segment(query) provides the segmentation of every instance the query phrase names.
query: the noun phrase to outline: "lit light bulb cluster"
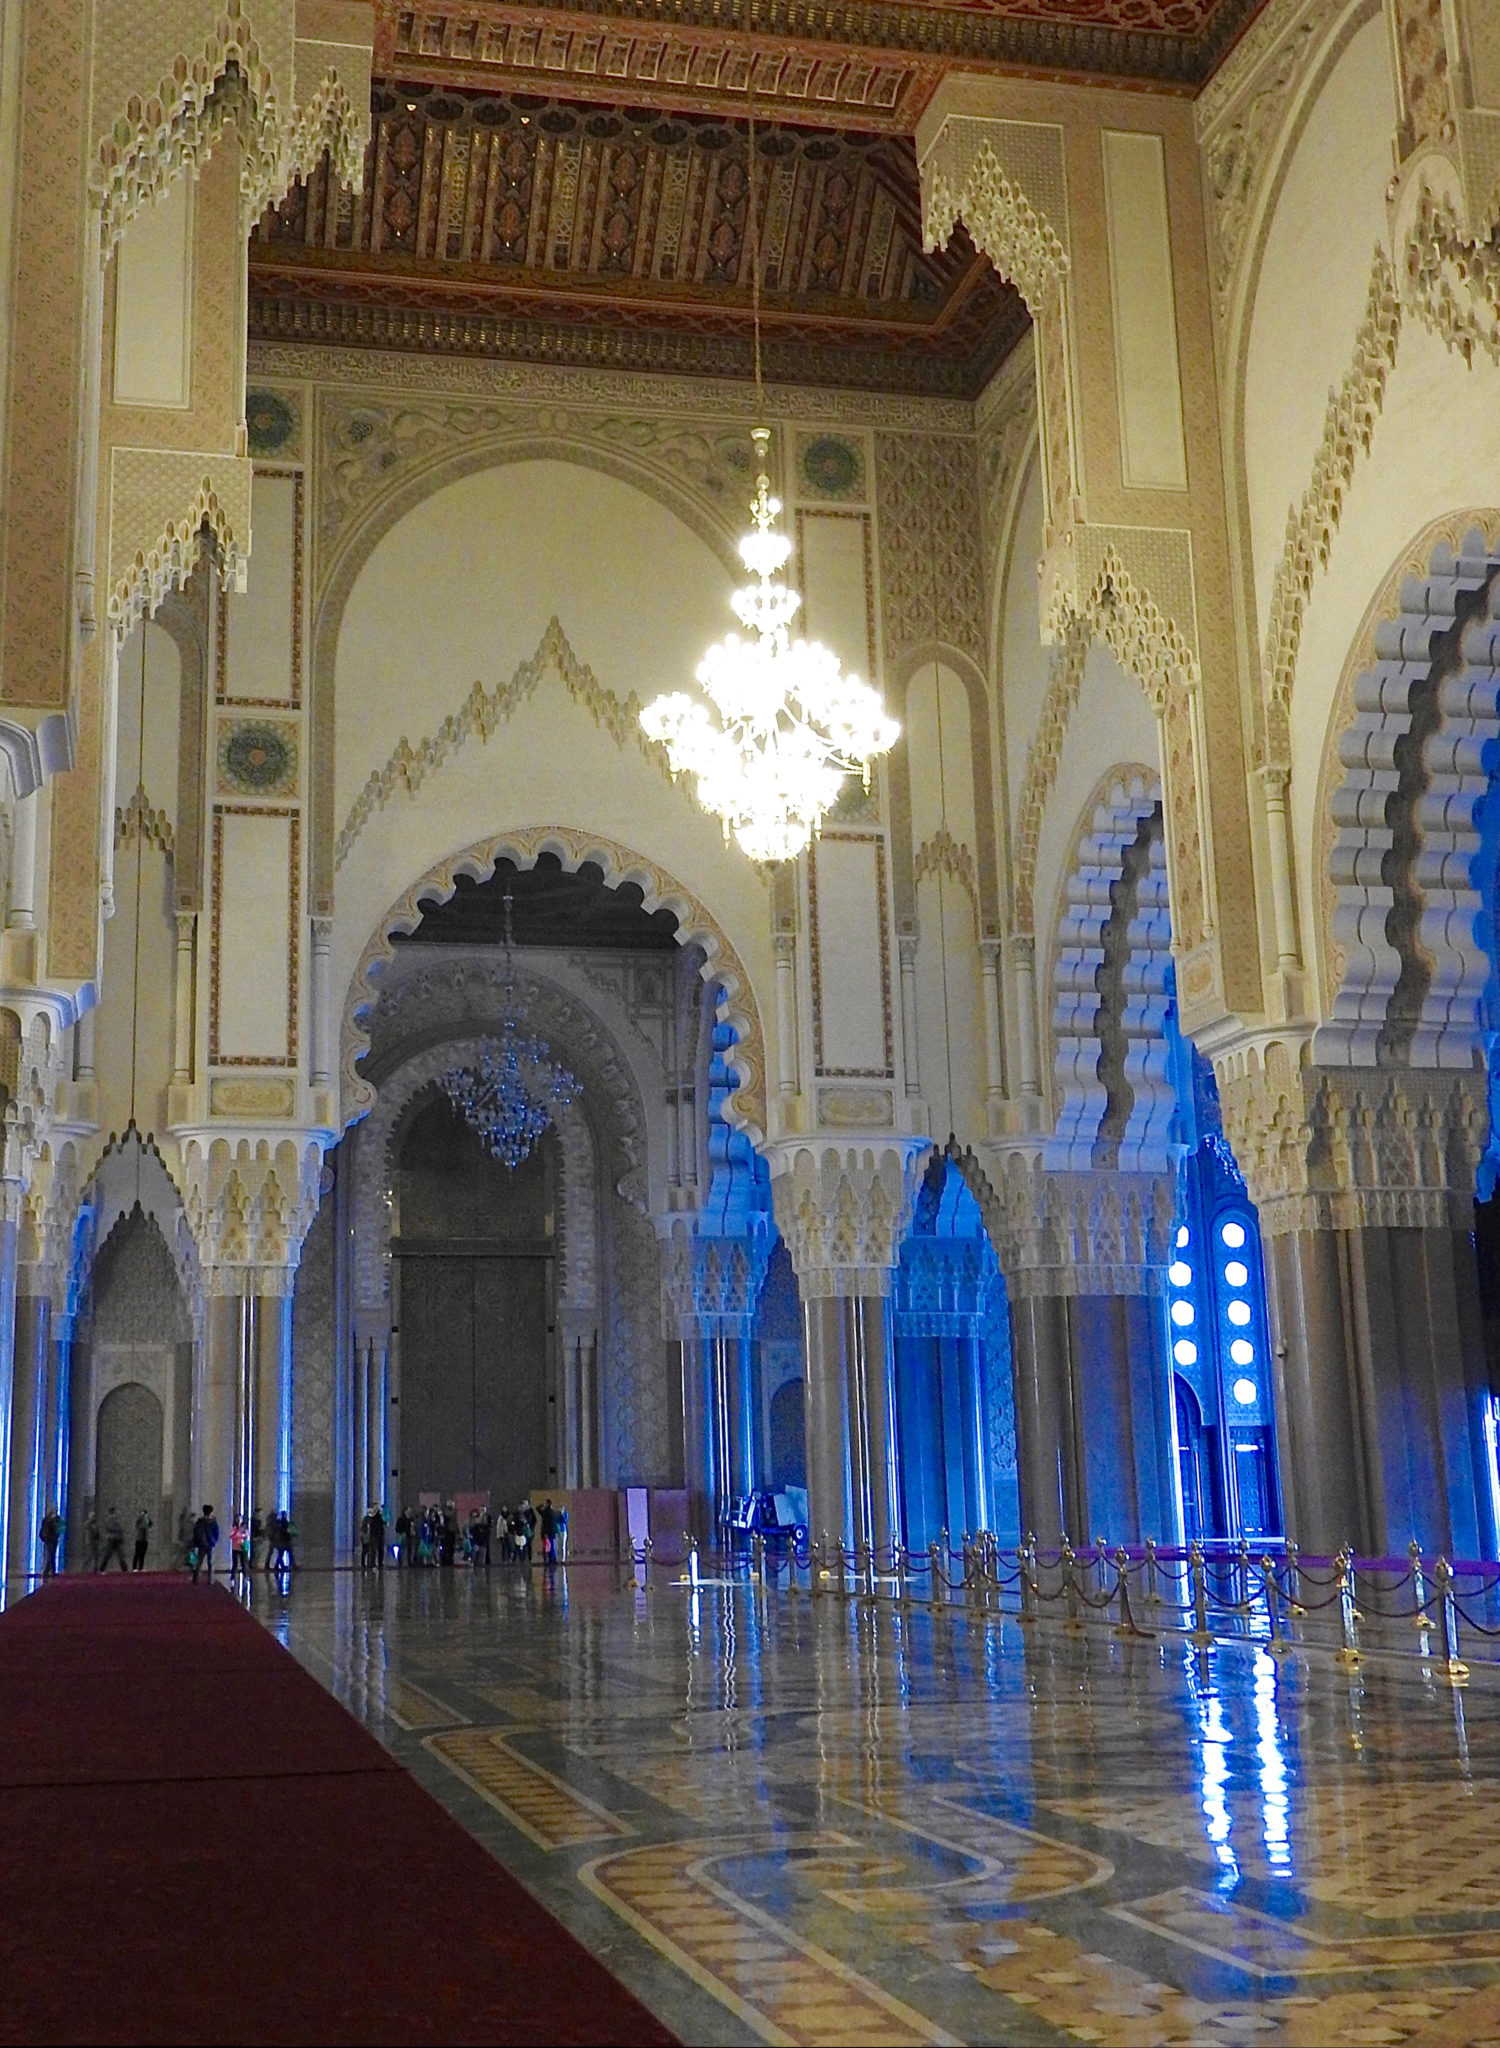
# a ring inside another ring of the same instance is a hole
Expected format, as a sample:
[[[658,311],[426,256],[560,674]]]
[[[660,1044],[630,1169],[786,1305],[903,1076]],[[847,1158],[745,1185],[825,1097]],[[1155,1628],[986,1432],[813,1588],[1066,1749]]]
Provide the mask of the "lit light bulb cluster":
[[[1220,1268],[1223,1287],[1222,1309],[1229,1329],[1228,1356],[1238,1372],[1231,1389],[1238,1406],[1253,1407],[1259,1398],[1257,1383],[1245,1371],[1256,1363],[1255,1347],[1249,1333],[1255,1316],[1250,1297],[1251,1270],[1247,1260],[1248,1230],[1243,1223],[1232,1218],[1221,1222],[1217,1235],[1229,1255]],[[1175,1256],[1167,1271],[1172,1293],[1168,1314],[1174,1327],[1173,1356],[1176,1363],[1187,1368],[1198,1361],[1198,1345],[1191,1333],[1198,1317],[1191,1295],[1197,1279],[1187,1255],[1192,1241],[1186,1225],[1177,1230]]]
[[[699,802],[722,819],[727,843],[731,835],[752,860],[771,862],[795,858],[816,835],[849,774],[859,774],[868,788],[871,764],[893,746],[901,728],[886,716],[879,693],[856,676],[844,674],[837,655],[819,643],[789,636],[802,598],[780,578],[793,549],[774,523],[783,508],[769,490],[769,428],[753,431],[758,462],[752,531],[740,541],[740,557],[756,581],[732,593],[731,606],[750,638],[731,633],[710,649],[695,673],[712,707],[682,691],[659,696],[641,712],[642,729],[667,749],[672,773],[695,777]]]

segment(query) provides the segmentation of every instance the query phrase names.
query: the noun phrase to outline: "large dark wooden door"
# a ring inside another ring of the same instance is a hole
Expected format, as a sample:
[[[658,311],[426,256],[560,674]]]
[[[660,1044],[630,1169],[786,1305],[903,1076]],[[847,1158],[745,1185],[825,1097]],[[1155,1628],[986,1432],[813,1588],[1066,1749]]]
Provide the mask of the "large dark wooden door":
[[[509,1502],[548,1484],[547,1323],[548,1261],[545,1257],[425,1254],[401,1258],[401,1492],[412,1503],[424,1491],[451,1497],[462,1491],[489,1490],[493,1502]]]

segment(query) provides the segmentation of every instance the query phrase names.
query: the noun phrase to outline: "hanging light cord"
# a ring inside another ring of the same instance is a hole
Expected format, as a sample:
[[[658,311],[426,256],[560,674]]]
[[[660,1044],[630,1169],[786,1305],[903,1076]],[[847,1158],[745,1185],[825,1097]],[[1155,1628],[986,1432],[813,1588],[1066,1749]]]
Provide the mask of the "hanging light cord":
[[[748,223],[752,276],[753,360],[758,419],[765,419],[765,410],[762,365],[761,308],[761,262],[758,196],[756,128],[753,97],[749,109]]]

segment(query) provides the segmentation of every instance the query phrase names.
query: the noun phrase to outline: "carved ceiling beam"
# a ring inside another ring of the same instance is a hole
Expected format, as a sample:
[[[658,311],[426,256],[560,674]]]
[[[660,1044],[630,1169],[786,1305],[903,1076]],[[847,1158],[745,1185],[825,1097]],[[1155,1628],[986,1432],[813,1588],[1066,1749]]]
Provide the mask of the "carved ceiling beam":
[[[623,90],[651,104],[719,112],[754,97],[811,121],[843,126],[856,111],[862,124],[908,133],[946,68],[957,62],[966,68],[1143,81],[1190,91],[1207,78],[1263,3],[1257,0],[1052,0],[989,0],[989,5],[935,4],[933,0],[677,0],[552,0],[544,7],[508,4],[508,0],[377,0],[376,71],[473,86],[502,83],[525,91],[528,77],[550,93],[566,78],[569,93],[618,100]]]

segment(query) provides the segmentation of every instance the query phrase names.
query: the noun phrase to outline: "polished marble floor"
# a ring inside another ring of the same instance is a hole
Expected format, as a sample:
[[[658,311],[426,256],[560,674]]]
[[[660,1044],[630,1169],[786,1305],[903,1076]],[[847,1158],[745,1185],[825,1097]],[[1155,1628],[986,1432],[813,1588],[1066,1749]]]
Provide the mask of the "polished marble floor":
[[[551,1579],[532,1571],[303,1574],[287,1596],[257,1584],[255,1611],[439,1798],[687,2042],[1014,2043],[1500,2044],[1500,1680],[1482,1668],[1456,1693],[1418,1655],[1372,1656],[1353,1674],[1316,1648],[1279,1663],[1252,1644],[1198,1654],[1179,1637],[1132,1641],[970,1614],[933,1614],[727,1586],[627,1585],[608,1567],[576,1567]],[[483,1912],[483,1900],[455,1898],[455,1913]]]

